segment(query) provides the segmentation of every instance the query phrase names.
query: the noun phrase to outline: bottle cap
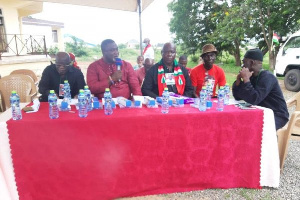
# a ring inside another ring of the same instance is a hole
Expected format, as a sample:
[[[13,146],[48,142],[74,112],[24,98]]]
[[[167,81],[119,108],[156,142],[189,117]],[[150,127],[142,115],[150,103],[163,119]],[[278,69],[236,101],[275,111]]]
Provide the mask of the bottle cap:
[[[202,90],[206,90],[206,86],[204,86],[203,85]]]
[[[84,89],[89,89],[89,87],[90,86],[86,85],[85,84]]]
[[[68,83],[68,80],[64,80],[64,83]]]
[[[109,92],[110,90],[111,89],[107,88],[106,87],[105,92]]]
[[[16,91],[14,90],[10,93],[15,94],[16,94]]]
[[[226,83],[226,86],[229,86],[229,83]]]
[[[50,93],[53,94],[54,92],[54,90],[50,90]]]
[[[164,91],[168,91],[168,88],[166,87],[165,86]]]
[[[84,91],[85,90],[81,89],[80,88],[79,93],[84,93]]]
[[[224,86],[221,86],[220,89],[224,89]]]

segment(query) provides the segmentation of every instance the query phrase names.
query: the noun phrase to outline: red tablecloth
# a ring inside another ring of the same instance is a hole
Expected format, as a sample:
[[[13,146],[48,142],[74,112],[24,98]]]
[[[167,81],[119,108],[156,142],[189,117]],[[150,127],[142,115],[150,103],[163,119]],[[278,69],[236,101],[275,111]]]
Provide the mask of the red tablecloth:
[[[111,199],[119,197],[197,190],[209,188],[234,188],[238,187],[253,188],[260,188],[260,160],[262,133],[263,111],[258,109],[252,110],[240,110],[232,106],[227,106],[223,112],[218,112],[213,108],[207,112],[202,112],[187,105],[183,108],[171,108],[169,114],[161,114],[160,109],[115,109],[112,116],[105,116],[103,110],[90,111],[87,118],[79,118],[77,113],[61,112],[58,119],[50,120],[48,116],[48,107],[47,103],[41,103],[40,111],[36,113],[23,114],[23,119],[19,121],[7,121],[16,179],[20,200],[46,200],[50,199],[87,200]]]

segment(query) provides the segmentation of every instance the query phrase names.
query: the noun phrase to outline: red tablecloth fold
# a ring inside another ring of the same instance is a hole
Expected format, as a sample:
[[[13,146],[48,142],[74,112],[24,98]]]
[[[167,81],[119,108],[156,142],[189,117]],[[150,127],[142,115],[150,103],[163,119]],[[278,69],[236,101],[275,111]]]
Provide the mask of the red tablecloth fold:
[[[214,108],[206,112],[201,112],[187,105],[183,108],[171,108],[169,114],[161,114],[159,109],[115,109],[112,116],[105,116],[103,110],[96,110],[89,112],[88,117],[83,119],[78,117],[78,113],[60,112],[60,118],[51,121],[48,116],[48,107],[47,103],[41,103],[40,111],[36,113],[23,114],[23,121],[7,121],[16,179],[20,200],[75,200],[88,200],[111,199],[119,197],[197,190],[209,188],[234,188],[238,187],[253,188],[260,188],[260,160],[262,133],[263,111],[258,109],[252,110],[240,110],[232,106],[226,106],[224,112],[217,112]]]

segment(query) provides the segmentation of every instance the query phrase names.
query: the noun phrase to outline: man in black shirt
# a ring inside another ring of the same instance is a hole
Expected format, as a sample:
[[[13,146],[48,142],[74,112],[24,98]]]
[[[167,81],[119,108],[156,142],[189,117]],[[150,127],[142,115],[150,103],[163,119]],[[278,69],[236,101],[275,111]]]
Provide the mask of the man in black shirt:
[[[39,83],[39,92],[42,96],[40,97],[40,101],[46,102],[48,99],[49,91],[53,89],[59,98],[63,98],[62,91],[61,91],[64,80],[68,80],[69,84],[70,84],[71,94],[72,98],[76,98],[79,92],[79,89],[83,89],[85,85],[85,81],[82,72],[78,69],[70,66],[71,60],[69,54],[65,52],[58,52],[56,55],[56,60],[55,64],[52,64],[46,67],[43,72],[41,80]]]
[[[275,118],[276,130],[280,129],[287,123],[289,119],[289,115],[285,101],[277,79],[273,74],[266,70],[262,70],[262,65],[263,55],[260,49],[252,49],[247,51],[244,57],[243,62],[243,66],[238,75],[236,80],[233,84],[233,95],[236,100],[243,100],[251,104],[256,105],[272,109],[274,113]]]
[[[161,60],[150,68],[146,74],[145,78],[143,83],[142,90],[143,95],[148,96],[155,98],[158,96],[162,96],[162,93],[165,87],[167,87],[169,91],[178,94],[190,97],[192,97],[193,93],[193,88],[187,69],[181,65],[179,65],[175,59],[176,55],[176,48],[174,44],[170,43],[165,43],[161,52],[162,56]]]

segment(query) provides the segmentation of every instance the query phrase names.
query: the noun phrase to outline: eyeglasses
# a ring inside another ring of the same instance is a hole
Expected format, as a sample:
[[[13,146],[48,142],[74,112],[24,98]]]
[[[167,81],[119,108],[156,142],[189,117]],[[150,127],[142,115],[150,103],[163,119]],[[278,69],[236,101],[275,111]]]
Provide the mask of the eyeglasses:
[[[71,65],[70,64],[66,65],[62,64],[56,64],[57,67],[62,67],[67,68]]]

